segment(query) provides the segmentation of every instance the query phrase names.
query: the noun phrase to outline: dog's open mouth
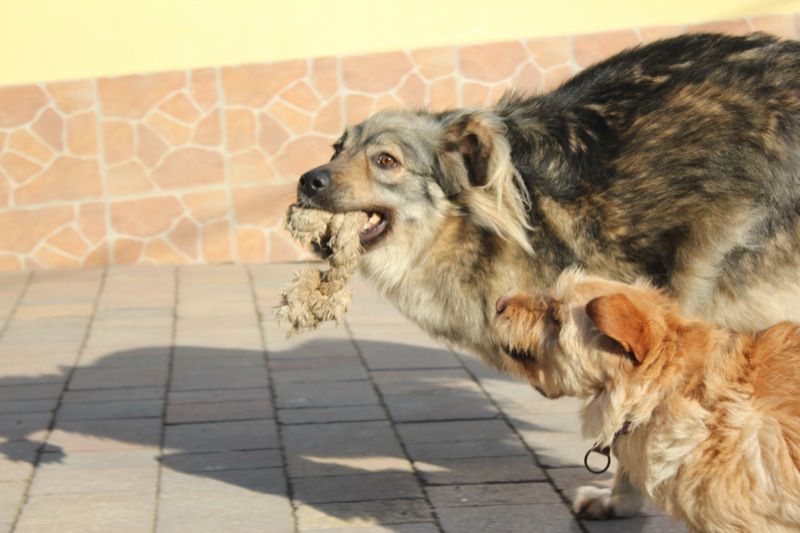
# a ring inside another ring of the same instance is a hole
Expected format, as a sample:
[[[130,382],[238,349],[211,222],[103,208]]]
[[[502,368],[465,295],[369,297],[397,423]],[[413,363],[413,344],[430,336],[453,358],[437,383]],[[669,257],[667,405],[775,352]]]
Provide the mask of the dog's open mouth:
[[[520,362],[530,361],[535,358],[529,353],[519,349],[511,347],[507,345],[501,345],[502,349],[513,359]]]
[[[365,211],[369,217],[367,222],[362,229],[360,233],[360,242],[365,248],[376,244],[381,238],[387,234],[390,227],[390,217],[385,211],[371,210]]]

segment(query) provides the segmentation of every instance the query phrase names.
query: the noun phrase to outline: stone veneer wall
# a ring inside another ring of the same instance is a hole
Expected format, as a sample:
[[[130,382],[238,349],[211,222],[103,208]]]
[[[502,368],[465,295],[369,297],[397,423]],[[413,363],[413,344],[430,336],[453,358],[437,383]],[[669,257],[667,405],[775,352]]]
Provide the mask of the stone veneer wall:
[[[534,93],[549,90],[577,71],[621,49],[685,31],[722,31],[736,34],[759,30],[796,38],[800,15],[777,15],[685,27],[656,27],[592,34],[396,52],[354,57],[333,57],[0,88],[0,270],[98,266],[107,264],[284,261],[305,257],[304,252],[279,229],[286,207],[293,199],[298,174],[330,159],[330,145],[346,124],[356,123],[382,107],[425,106],[434,109],[491,104],[510,86]]]

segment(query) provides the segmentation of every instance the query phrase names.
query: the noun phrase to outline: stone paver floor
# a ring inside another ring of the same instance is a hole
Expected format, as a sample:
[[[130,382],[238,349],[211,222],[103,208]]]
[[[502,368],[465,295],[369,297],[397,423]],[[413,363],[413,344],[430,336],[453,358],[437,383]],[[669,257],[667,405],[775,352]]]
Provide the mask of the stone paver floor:
[[[440,532],[683,531],[682,527],[650,510],[635,519],[604,522],[578,522],[567,505],[576,486],[598,480],[579,466],[589,443],[579,438],[576,401],[546,401],[527,385],[498,374],[470,356],[453,352],[428,338],[359,280],[354,285],[354,304],[345,324],[287,340],[271,316],[280,291],[298,265],[121,267],[97,270],[3,274],[0,283],[0,530],[22,532],[203,532]]]

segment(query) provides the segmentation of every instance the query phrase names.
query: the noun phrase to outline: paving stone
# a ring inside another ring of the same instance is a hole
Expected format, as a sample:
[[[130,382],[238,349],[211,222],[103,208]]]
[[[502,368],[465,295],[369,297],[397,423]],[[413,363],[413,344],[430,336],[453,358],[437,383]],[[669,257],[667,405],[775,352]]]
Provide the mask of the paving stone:
[[[147,400],[114,401],[104,402],[72,402],[64,404],[58,409],[57,420],[86,420],[109,419],[144,418],[161,418],[163,407],[163,400],[159,399]]]
[[[35,400],[17,400],[1,402],[0,405],[0,414],[42,413],[50,413],[55,410],[57,403],[56,397],[51,399]]]
[[[292,508],[286,496],[248,492],[244,492],[235,496],[223,496],[213,495],[189,498],[179,497],[159,500],[159,504],[156,528],[156,533],[217,533],[225,531],[240,533],[294,533]]]
[[[386,526],[337,527],[321,529],[300,529],[304,533],[439,533],[440,529],[433,523],[425,523],[421,522],[412,524],[393,524]]]
[[[433,519],[430,508],[424,500],[377,500],[379,501],[303,505],[297,506],[296,514],[300,531],[319,529],[372,526],[382,524],[405,524],[418,522],[427,523]]]
[[[253,468],[233,470],[218,470],[186,473],[170,469],[161,470],[160,497],[165,499],[188,498],[202,496],[217,496],[221,498],[231,498],[253,492],[268,494],[286,495],[286,481],[285,474],[282,468]]]
[[[283,440],[286,448],[289,476],[300,477],[352,474],[374,472],[411,472],[411,464],[405,456],[388,422],[351,422],[349,423],[293,425],[283,426]]]
[[[267,401],[270,397],[269,388],[264,386],[249,388],[221,389],[182,391],[169,391],[168,396],[168,401],[169,405],[181,403],[214,402],[237,401],[260,400]]]
[[[147,353],[146,349],[136,349],[132,350],[116,346],[109,348],[100,348],[93,346],[82,351],[79,363],[82,368],[104,369],[119,368],[148,368],[166,371],[169,367],[169,348],[160,349]]]
[[[684,533],[688,531],[685,525],[666,516],[638,516],[625,519],[621,519],[594,521],[584,520],[582,522],[584,526],[589,533],[625,533],[633,531],[640,533]]]
[[[546,482],[538,482],[536,483],[502,483],[463,485],[433,486],[425,488],[429,498],[434,508],[453,507],[473,507],[478,506],[552,504],[563,504],[561,498],[552,486]]]
[[[485,531],[495,533],[516,533],[530,531],[538,533],[557,533],[580,532],[581,528],[565,505],[557,503],[533,505],[502,505],[490,506],[441,508],[436,510],[444,533],[472,533]]]
[[[277,408],[347,406],[374,405],[379,404],[379,400],[370,381],[349,381],[347,382],[309,383],[275,383]]]
[[[408,422],[467,419],[484,419],[498,418],[500,414],[496,407],[482,394],[464,391],[446,390],[436,391],[422,391],[406,394],[384,394],[384,400],[393,419],[397,422]]]
[[[150,400],[159,400],[164,398],[164,387],[142,387],[140,388],[106,389],[96,390],[86,390],[66,391],[63,396],[62,405],[76,402],[80,403],[89,402],[106,402],[127,401]]]
[[[271,402],[267,400],[247,400],[243,401],[215,402],[183,403],[168,404],[165,423],[170,424],[194,422],[226,421],[274,418],[274,413]]]
[[[121,388],[152,387],[157,387],[165,385],[167,381],[168,368],[157,368],[141,367],[139,368],[79,368],[75,371],[69,384],[69,390]]]
[[[155,511],[155,501],[153,492],[143,494],[116,493],[100,494],[36,495],[29,497],[14,531],[24,533],[39,533],[43,531],[57,531],[61,533],[104,533],[112,531],[116,533],[139,533],[153,523]]]
[[[240,350],[211,350],[207,348],[180,346],[175,347],[173,367],[178,372],[195,368],[242,367],[263,367],[265,363],[264,353],[260,351]]]
[[[338,381],[367,380],[368,376],[366,370],[358,357],[352,356],[344,356],[340,357],[306,357],[294,359],[282,359],[269,362],[273,382],[300,383]]]
[[[277,430],[273,420],[250,420],[248,421],[237,421],[175,425],[166,427],[164,447],[171,450],[183,452],[221,451],[277,448]]]
[[[349,407],[345,406],[310,408],[280,409],[276,413],[281,424],[302,424],[332,422],[363,421],[375,421],[386,420],[386,414],[381,406],[376,405],[372,406],[359,406]]]
[[[281,467],[283,462],[280,450],[274,449],[258,450],[223,452],[176,454],[165,455],[162,459],[163,466],[182,472],[204,472],[224,470],[249,469],[276,467]]]
[[[251,388],[268,385],[268,378],[265,366],[248,366],[246,367],[220,367],[206,368],[202,367],[173,371],[170,387],[172,391],[185,390],[196,390],[242,388]]]
[[[31,485],[30,493],[35,495],[56,494],[93,494],[123,492],[136,493],[145,493],[151,491],[156,486],[158,478],[158,463],[154,454],[146,452],[92,452],[90,453],[68,453],[61,462],[51,461],[39,465]]]
[[[345,328],[340,328],[327,324],[321,326],[314,332],[286,340],[286,330],[280,329],[270,321],[262,323],[265,333],[267,350],[270,360],[287,359],[292,359],[300,357],[355,357],[359,355]]]
[[[0,527],[4,531],[11,531],[13,522],[16,516],[18,510],[24,498],[27,484],[21,480],[17,482],[0,482]]]
[[[414,465],[420,473],[427,484],[454,484],[500,482],[541,481],[547,480],[544,473],[534,462],[532,458],[527,456],[507,457],[443,460],[437,460],[429,463],[417,461]]]
[[[461,363],[452,352],[446,349],[415,345],[372,341],[356,338],[356,343],[361,350],[368,367],[373,370],[439,368],[461,368]]]
[[[494,419],[496,420],[472,420],[422,423],[402,423],[397,425],[398,434],[405,443],[410,444],[430,443],[460,441],[506,439],[513,438],[514,434],[504,420]]]
[[[65,453],[70,453],[76,451],[89,451],[143,449],[158,447],[161,433],[161,421],[156,418],[135,418],[118,420],[92,420],[58,421],[48,440],[48,444],[62,448]]]
[[[503,440],[475,440],[414,444],[406,444],[406,450],[411,460],[424,461],[435,461],[441,459],[451,459],[512,456],[528,456],[529,453],[520,440],[515,437]]]
[[[314,477],[295,479],[293,483],[293,494],[296,501],[308,504],[342,502],[358,502],[375,500],[396,499],[423,498],[423,493],[414,475],[409,473],[377,473],[373,474],[318,477]]]
[[[20,440],[24,439],[31,434],[48,428],[52,417],[50,413],[22,413],[20,414],[12,414],[0,415],[0,438],[7,440]]]
[[[42,384],[34,382],[33,383],[19,384],[0,386],[0,402],[20,400],[46,399],[57,398],[61,395],[64,387],[62,382]]]

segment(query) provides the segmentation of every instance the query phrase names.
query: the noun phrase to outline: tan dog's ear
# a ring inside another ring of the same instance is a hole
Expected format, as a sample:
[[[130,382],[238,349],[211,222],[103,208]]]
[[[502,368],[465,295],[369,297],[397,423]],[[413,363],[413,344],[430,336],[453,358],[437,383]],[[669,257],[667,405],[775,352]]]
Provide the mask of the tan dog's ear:
[[[624,294],[614,294],[595,298],[588,303],[585,310],[597,329],[621,345],[625,351],[631,353],[637,362],[641,363],[652,346],[652,334],[649,322],[645,314],[638,308]]]

